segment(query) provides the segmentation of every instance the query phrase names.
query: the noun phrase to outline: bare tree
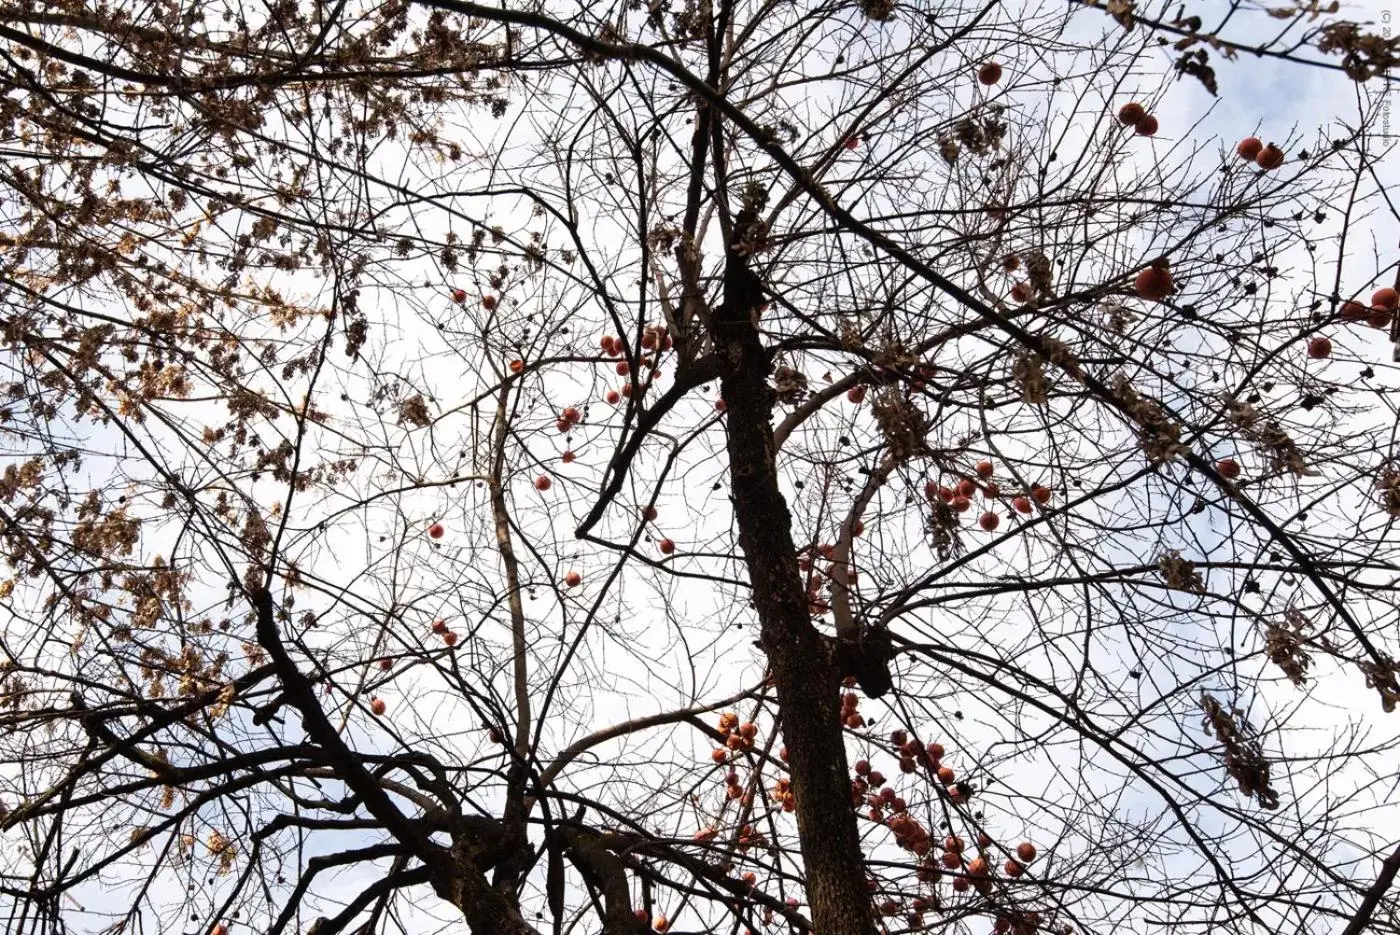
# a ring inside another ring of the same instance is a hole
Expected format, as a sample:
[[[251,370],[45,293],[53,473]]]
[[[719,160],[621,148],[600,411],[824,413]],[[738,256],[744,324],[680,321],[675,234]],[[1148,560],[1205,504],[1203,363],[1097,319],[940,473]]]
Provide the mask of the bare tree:
[[[121,6],[0,0],[4,383],[0,615],[0,900],[7,932],[315,932],[820,932],[1396,932],[1395,705],[1400,696],[1395,252],[1375,244],[1394,223],[1386,124],[1397,42],[1385,29],[1321,7],[1146,10],[1124,2],[1057,5],[716,2],[487,6],[449,0]],[[1354,91],[1320,129],[1269,123],[1220,140],[1184,99],[1239,96],[1249,60]]]

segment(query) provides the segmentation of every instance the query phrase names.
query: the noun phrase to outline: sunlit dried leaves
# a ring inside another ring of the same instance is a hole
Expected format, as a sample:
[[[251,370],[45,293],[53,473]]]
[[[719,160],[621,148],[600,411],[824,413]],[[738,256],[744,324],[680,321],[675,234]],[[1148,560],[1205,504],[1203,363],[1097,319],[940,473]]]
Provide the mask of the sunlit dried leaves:
[[[915,454],[927,451],[927,436],[932,427],[925,413],[895,387],[881,390],[872,402],[872,412],[884,439],[889,456],[897,462],[903,462]]]
[[[1280,668],[1293,684],[1300,687],[1305,684],[1311,659],[1306,649],[1306,633],[1313,625],[1295,608],[1290,608],[1285,612],[1283,621],[1268,625],[1265,636],[1265,650],[1271,661]]]
[[[1318,43],[1319,50],[1325,53],[1342,53],[1342,66],[1348,76],[1357,81],[1366,81],[1372,76],[1384,73],[1400,63],[1400,36],[1383,36],[1372,33],[1364,33],[1357,24],[1349,22],[1336,22],[1323,25]]]
[[[1274,469],[1287,471],[1297,476],[1317,476],[1321,473],[1309,467],[1301,450],[1287,433],[1275,422],[1259,414],[1252,404],[1227,396],[1224,400],[1227,416],[1239,429],[1243,437],[1268,457]]]
[[[1169,462],[1189,449],[1181,442],[1181,426],[1171,420],[1166,411],[1156,402],[1140,395],[1124,375],[1118,373],[1112,381],[1111,388],[1117,398],[1133,419],[1140,446],[1153,464]]]
[[[844,350],[856,350],[864,347],[864,336],[857,322],[852,319],[844,317],[839,321],[839,330],[841,345]]]
[[[420,394],[416,394],[401,402],[399,413],[400,423],[407,423],[420,428],[429,426],[432,420],[424,397]]]
[[[887,22],[893,17],[894,3],[890,0],[860,0],[860,6],[863,13],[868,19],[879,22]]]
[[[1392,468],[1387,468],[1381,474],[1377,482],[1378,497],[1382,507],[1390,516],[1400,518],[1400,472]]]
[[[1195,77],[1208,92],[1218,97],[1219,88],[1214,70],[1209,64],[1209,56],[1205,49],[1197,49],[1193,52],[1187,50],[1174,62],[1174,68],[1179,78],[1183,76]],[[1183,43],[1194,42],[1193,36],[1177,44],[1177,48],[1184,48]]]
[[[805,399],[809,391],[809,385],[807,377],[799,371],[787,366],[779,366],[774,370],[773,385],[776,398],[781,402],[787,405],[798,405]]]
[[[964,117],[955,124],[954,130],[957,143],[964,149],[979,156],[988,155],[1000,149],[1008,126],[995,115],[999,108],[993,113],[978,117]]]
[[[1383,710],[1387,713],[1393,713],[1400,702],[1400,664],[1386,657],[1382,662],[1365,661],[1360,663],[1360,667],[1366,679],[1366,687],[1375,689],[1380,694]]]
[[[1135,22],[1134,14],[1136,5],[1130,0],[1108,0],[1105,9],[1108,14],[1126,30],[1131,31]]]
[[[1053,265],[1049,258],[1040,250],[1030,250],[1024,254],[1023,258],[1026,266],[1029,282],[1038,295],[1054,298],[1054,276]]]
[[[948,504],[936,499],[931,503],[931,512],[926,523],[926,531],[931,547],[941,560],[945,561],[960,554],[965,551],[961,536],[961,526],[958,513]]]
[[[1171,550],[1158,559],[1158,570],[1167,587],[1179,591],[1197,594],[1205,594],[1205,585],[1194,564],[1187,559],[1183,558],[1178,550]]]
[[[1203,693],[1200,705],[1205,712],[1203,723],[1206,735],[1214,735],[1224,747],[1224,758],[1226,770],[1237,783],[1240,791],[1247,796],[1257,800],[1260,806],[1269,811],[1278,807],[1279,796],[1270,786],[1270,764],[1263,754],[1262,749],[1242,711],[1235,707],[1228,711],[1210,693]]]
[[[236,849],[232,841],[217,830],[210,832],[206,845],[209,851],[218,861],[218,873],[225,874],[232,870],[236,859]]]
[[[1048,386],[1043,363],[1039,355],[1029,352],[1022,352],[1014,357],[1011,366],[1011,375],[1014,382],[1020,387],[1022,400],[1027,404],[1040,406],[1048,404]]]

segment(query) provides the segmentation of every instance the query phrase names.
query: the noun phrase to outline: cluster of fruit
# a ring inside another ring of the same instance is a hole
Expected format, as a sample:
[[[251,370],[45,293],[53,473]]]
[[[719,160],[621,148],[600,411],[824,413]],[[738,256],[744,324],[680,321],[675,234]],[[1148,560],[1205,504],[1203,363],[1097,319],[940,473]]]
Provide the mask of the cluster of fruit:
[[[1370,307],[1353,300],[1343,302],[1338,311],[1339,320],[1351,323],[1365,322],[1373,328],[1384,329],[1389,327],[1400,304],[1400,295],[1395,288],[1384,287],[1373,292]],[[1314,359],[1324,359],[1330,357],[1332,350],[1332,342],[1327,337],[1318,335],[1310,339],[1307,346],[1308,356]]]
[[[753,749],[758,727],[752,722],[740,722],[738,716],[730,711],[720,716],[718,730],[724,737],[724,746],[713,749],[711,756],[714,763],[721,764],[727,761],[731,752],[749,751]]]
[[[1000,485],[992,481],[995,471],[993,463],[983,459],[974,468],[977,480],[965,476],[951,486],[939,484],[931,480],[925,484],[925,496],[931,503],[936,499],[946,503],[958,512],[965,512],[972,507],[972,496],[980,492],[990,500],[997,500],[1001,496]],[[1023,494],[1012,497],[1011,504],[1015,511],[1024,514],[1032,513],[1032,500],[1044,506],[1051,500],[1051,489],[1036,483],[1030,487],[1029,496]],[[1000,516],[990,509],[980,514],[979,525],[984,531],[993,532],[999,527]]]

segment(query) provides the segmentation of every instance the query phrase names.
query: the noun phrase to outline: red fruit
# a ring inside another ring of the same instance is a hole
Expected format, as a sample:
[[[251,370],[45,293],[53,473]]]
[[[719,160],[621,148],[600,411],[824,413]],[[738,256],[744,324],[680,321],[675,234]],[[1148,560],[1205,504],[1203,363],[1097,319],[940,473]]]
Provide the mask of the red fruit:
[[[847,390],[847,399],[852,403],[858,404],[862,402],[866,396],[868,388],[864,385],[858,385]]]
[[[958,512],[965,512],[970,508],[971,503],[969,498],[962,496],[955,496],[951,504],[952,508]]]
[[[1238,156],[1247,161],[1255,161],[1264,147],[1262,141],[1254,137],[1247,137],[1238,144],[1236,150]]]
[[[1328,338],[1319,336],[1313,338],[1308,342],[1307,349],[1308,356],[1313,359],[1324,359],[1330,357],[1332,350],[1332,343]]]
[[[381,671],[387,671],[391,669],[393,665],[393,660],[389,658],[382,658],[378,660],[378,666]]]
[[[571,450],[565,450],[561,456],[561,461],[566,464],[573,463],[576,459],[575,453]]]
[[[999,485],[995,483],[988,483],[984,486],[983,491],[984,495],[989,498],[994,499],[998,498],[1000,493]]]
[[[937,776],[940,781],[946,785],[953,783],[956,777],[955,773],[950,767],[942,766],[937,771]]]
[[[925,498],[932,502],[938,497],[939,489],[938,485],[933,481],[927,481],[924,487]]]
[[[1029,500],[1023,496],[1017,496],[1012,501],[1012,506],[1016,511],[1024,514],[1028,514],[1032,512],[1032,508]]]
[[[864,528],[863,521],[856,519],[852,528],[853,535],[858,537],[863,535]]]
[[[445,533],[445,527],[440,523],[433,523],[428,529],[428,535],[434,539],[441,539]]]
[[[1007,876],[1013,878],[1018,878],[1024,873],[1025,869],[1024,865],[1014,859],[1008,859],[1004,865],[1004,870]]]
[[[1154,265],[1139,272],[1134,280],[1135,291],[1141,298],[1153,301],[1159,301],[1167,296],[1172,290],[1172,278],[1168,269],[1164,266]]]
[[[493,295],[483,295],[481,302],[484,309],[491,311],[495,309],[497,304],[497,298]]]
[[[741,737],[751,740],[756,737],[758,731],[756,723],[751,722],[744,722],[740,726],[738,731]]]
[[[387,707],[386,703],[383,699],[376,697],[372,697],[370,704],[370,709],[375,716],[382,716],[385,712]]]
[[[1003,259],[1002,266],[1004,272],[1009,273],[1016,271],[1020,266],[1020,257],[1014,254],[1009,254]]]
[[[612,335],[605,335],[601,337],[599,342],[601,350],[606,354],[613,354],[616,340]]]
[[[1368,315],[1367,322],[1369,326],[1379,329],[1384,329],[1389,326],[1393,315],[1392,309],[1380,305],[1376,305],[1371,308]]]
[[[548,490],[552,485],[551,479],[546,475],[540,475],[535,480],[534,485],[537,490],[542,492]]]
[[[1271,171],[1283,165],[1286,157],[1284,152],[1273,143],[1269,143],[1256,157],[1256,164],[1265,171]]]
[[[844,147],[848,150],[854,150],[858,148],[859,144],[859,138],[856,136],[852,136],[845,139],[843,143]]]
[[[619,375],[627,375],[630,370],[630,365],[626,360],[618,361],[615,367],[616,373]]]
[[[658,513],[654,506],[649,505],[643,510],[644,519],[649,522],[656,520]]]
[[[434,634],[440,635],[448,632],[448,625],[444,619],[437,619],[431,624],[431,629]]]
[[[966,892],[970,887],[970,881],[965,877],[960,876],[953,879],[951,883],[952,889],[956,892]]]
[[[941,759],[945,754],[945,748],[940,743],[932,743],[927,746],[926,751],[930,758],[935,759]]]
[[[657,932],[666,932],[669,928],[669,922],[664,915],[659,915],[654,919],[652,927]]]
[[[1233,480],[1239,477],[1241,473],[1241,468],[1238,462],[1232,458],[1227,458],[1221,460],[1216,463],[1216,470],[1222,477],[1228,480]]]
[[[1026,303],[1031,299],[1033,294],[1031,286],[1025,282],[1014,284],[1010,292],[1010,296],[1012,300],[1018,303]]]
[[[1371,311],[1368,307],[1358,302],[1352,301],[1348,301],[1342,304],[1340,311],[1340,316],[1342,320],[1350,322],[1358,322],[1367,320],[1370,315]]]
[[[642,908],[634,909],[634,917],[637,921],[646,922],[648,918],[648,914],[646,910]]]
[[[1400,295],[1395,288],[1388,287],[1384,287],[1374,292],[1371,301],[1373,306],[1379,306],[1390,309],[1396,309],[1400,304]]]
[[[210,935],[228,935],[228,927],[223,923],[221,922],[216,924],[211,931]]]
[[[574,587],[581,583],[581,574],[576,571],[570,571],[565,574],[564,580],[566,587]]]
[[[657,337],[654,331],[649,329],[644,332],[641,342],[642,348],[646,350],[653,350],[657,345]]]
[[[1127,126],[1136,126],[1141,120],[1147,116],[1145,108],[1140,104],[1136,102],[1130,102],[1122,106],[1118,113],[1118,119],[1121,124]]]
[[[614,390],[609,390],[605,395],[605,401],[610,404],[617,404],[620,400],[620,394]]]
[[[509,364],[510,373],[517,374],[523,373],[524,365],[523,361],[516,359],[518,360],[512,360]]]
[[[556,430],[562,433],[568,432],[572,425],[566,420],[561,418],[556,421]]]
[[[968,873],[973,876],[986,876],[991,871],[985,859],[979,857],[972,860],[968,865]]]
[[[868,777],[868,781],[871,786],[877,788],[881,786],[885,783],[885,778],[881,772],[872,770]]]
[[[581,411],[575,407],[566,407],[561,414],[563,419],[570,423],[578,423],[581,419]]]
[[[979,524],[982,529],[988,532],[992,532],[998,527],[1000,519],[998,514],[992,511],[988,511],[983,513],[979,519]]]
[[[944,486],[940,486],[938,489],[938,495],[941,500],[946,503],[951,503],[955,496],[954,492],[951,488]]]
[[[467,297],[466,291],[462,289],[454,289],[452,292],[452,298],[455,303],[459,304],[463,304]]]
[[[724,763],[728,757],[728,751],[724,748],[716,748],[712,750],[711,757],[713,761],[718,764]]]
[[[941,860],[944,866],[949,869],[959,869],[962,864],[962,859],[959,853],[951,851],[947,851],[942,856]]]
[[[714,406],[715,410],[722,413],[726,411],[727,405],[723,399],[716,399]]]
[[[499,745],[504,742],[503,736],[500,730],[495,727],[489,727],[487,733],[487,738],[490,743]]]
[[[965,847],[964,841],[959,836],[948,836],[943,843],[944,850],[954,853],[961,853]]]
[[[993,464],[989,460],[978,461],[975,467],[976,474],[983,480],[989,479],[993,476],[994,470]]]
[[[854,764],[854,770],[858,775],[865,776],[869,774],[871,770],[869,760],[861,759]]]
[[[1135,131],[1137,135],[1148,137],[1153,136],[1159,128],[1158,119],[1149,114],[1141,119],[1135,126]]]
[[[990,86],[996,84],[1000,79],[1002,75],[1002,68],[997,62],[989,62],[980,67],[978,74],[978,81],[985,86]]]
[[[961,479],[956,488],[956,495],[962,497],[970,497],[974,495],[977,489],[975,483],[969,479]]]
[[[1047,504],[1051,498],[1051,489],[1042,485],[1034,485],[1032,488],[1032,496],[1037,502],[1043,505]]]
[[[1026,841],[1018,844],[1016,850],[1017,855],[1020,860],[1026,863],[1032,862],[1037,857],[1037,850],[1031,842]]]
[[[664,554],[668,555],[673,553],[675,549],[675,544],[670,538],[664,538],[658,542],[659,550]]]
[[[442,635],[444,642],[449,648],[455,646],[458,641],[458,634],[450,631]]]
[[[977,838],[978,846],[983,849],[989,848],[991,846],[992,842],[991,838],[983,832],[978,834]]]

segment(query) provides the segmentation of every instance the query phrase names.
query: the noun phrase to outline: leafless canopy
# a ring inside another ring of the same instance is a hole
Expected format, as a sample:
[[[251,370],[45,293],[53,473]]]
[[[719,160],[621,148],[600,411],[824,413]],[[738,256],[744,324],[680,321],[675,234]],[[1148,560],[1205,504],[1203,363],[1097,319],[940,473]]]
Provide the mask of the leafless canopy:
[[[917,3],[769,0],[471,3],[447,0],[0,1],[0,836],[0,928],[9,933],[769,933],[1396,933],[1400,829],[1394,708],[1400,700],[1400,450],[1397,445],[1394,159],[1387,148],[1394,30],[1323,4]],[[1329,89],[1321,117],[1262,100],[1263,75]]]

